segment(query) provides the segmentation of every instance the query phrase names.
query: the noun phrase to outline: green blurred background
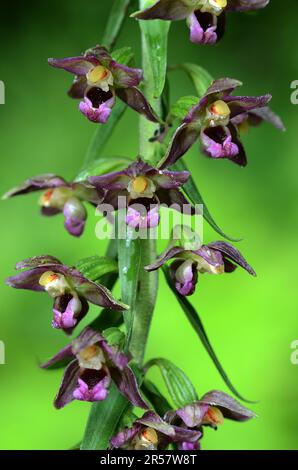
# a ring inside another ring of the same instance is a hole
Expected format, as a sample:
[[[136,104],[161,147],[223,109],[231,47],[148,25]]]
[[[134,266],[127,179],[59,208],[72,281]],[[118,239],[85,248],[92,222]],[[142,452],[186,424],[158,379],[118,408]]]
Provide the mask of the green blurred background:
[[[288,132],[283,134],[267,125],[251,130],[244,139],[249,159],[249,166],[244,170],[226,161],[212,161],[199,155],[197,146],[188,153],[187,160],[211,213],[226,232],[245,238],[238,246],[259,274],[255,280],[240,269],[228,276],[204,276],[192,300],[202,317],[213,344],[225,368],[241,393],[260,402],[254,408],[260,418],[246,424],[228,422],[217,432],[207,430],[204,440],[204,449],[297,449],[298,427],[298,367],[290,363],[291,341],[298,339],[296,298],[297,294],[296,268],[298,263],[297,228],[297,109],[290,101],[290,83],[298,77],[298,64],[296,51],[298,7],[293,0],[272,0],[270,6],[256,15],[229,14],[226,38],[215,48],[195,46],[188,41],[188,30],[183,22],[175,23],[171,29],[169,55],[170,62],[189,61],[203,65],[216,77],[229,76],[243,80],[243,94],[273,93],[272,106],[284,119]],[[65,93],[72,76],[48,67],[46,58],[74,55],[99,42],[106,22],[111,2],[100,0],[79,1],[55,0],[40,2],[30,0],[15,7],[3,4],[1,9],[0,78],[6,84],[6,105],[0,106],[1,194],[30,176],[45,172],[54,172],[70,179],[78,172],[95,127],[77,112],[77,103],[68,99]],[[2,283],[0,337],[6,347],[6,365],[0,365],[0,414],[1,418],[0,445],[1,449],[67,449],[79,441],[85,428],[89,404],[76,402],[60,411],[54,410],[52,403],[62,372],[46,372],[38,370],[38,362],[54,353],[68,341],[62,333],[50,329],[51,301],[46,296],[23,291],[13,291]],[[1,203],[1,280],[12,273],[18,260],[38,254],[52,254],[70,264],[85,256],[104,253],[105,243],[98,241],[93,233],[96,221],[92,210],[84,237],[78,240],[71,237],[64,231],[61,217],[46,219],[39,217],[35,194]],[[168,357],[186,371],[196,385],[199,395],[216,388],[228,391],[161,277],[161,286],[146,355]],[[136,156],[138,147],[137,116],[129,110],[106,148],[106,154]],[[120,37],[119,46],[129,45],[135,47],[139,58],[139,34],[137,22],[129,19]],[[190,82],[179,73],[171,78],[173,97],[194,93]],[[205,243],[219,238],[207,225],[205,225]],[[164,390],[159,374],[156,370],[151,375]],[[91,309],[91,317],[97,315],[97,309]]]

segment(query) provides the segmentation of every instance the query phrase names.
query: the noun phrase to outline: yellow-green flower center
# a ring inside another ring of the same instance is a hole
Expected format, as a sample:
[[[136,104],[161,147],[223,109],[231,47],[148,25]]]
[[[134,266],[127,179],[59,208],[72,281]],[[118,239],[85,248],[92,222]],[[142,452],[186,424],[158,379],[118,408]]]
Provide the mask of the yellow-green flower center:
[[[224,422],[224,417],[222,413],[219,408],[215,407],[209,407],[209,408],[203,419],[203,423],[206,424],[210,424],[211,426],[215,426],[222,425]]]
[[[132,182],[132,188],[135,193],[139,193],[140,194],[144,193],[148,187],[149,181],[148,183],[148,179],[143,176],[137,176]]]
[[[211,113],[215,115],[220,117],[225,118],[229,116],[231,112],[229,107],[225,102],[221,100],[217,100],[211,105],[209,109],[210,109]]]

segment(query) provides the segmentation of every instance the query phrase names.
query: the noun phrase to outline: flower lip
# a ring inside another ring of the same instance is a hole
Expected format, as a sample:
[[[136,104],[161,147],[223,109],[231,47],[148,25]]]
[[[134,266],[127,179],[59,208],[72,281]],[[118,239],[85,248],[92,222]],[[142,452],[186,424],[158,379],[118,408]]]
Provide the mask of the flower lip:
[[[114,97],[114,96],[111,90],[105,91],[100,88],[94,87],[94,86],[88,90],[86,94],[86,98],[88,98],[92,104],[93,108],[99,108],[100,105],[106,102]]]

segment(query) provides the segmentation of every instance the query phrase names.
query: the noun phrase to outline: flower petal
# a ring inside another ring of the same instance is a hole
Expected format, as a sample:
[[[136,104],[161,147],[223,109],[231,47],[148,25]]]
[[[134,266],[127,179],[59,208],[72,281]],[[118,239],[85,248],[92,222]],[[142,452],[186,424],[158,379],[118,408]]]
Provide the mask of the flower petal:
[[[109,67],[114,79],[115,86],[117,87],[124,88],[138,86],[143,78],[143,72],[141,69],[131,68],[127,66],[120,64],[115,61],[111,61]]]
[[[55,399],[54,404],[57,409],[61,409],[69,403],[74,400],[73,392],[77,387],[78,381],[80,374],[80,368],[76,359],[70,363],[65,370],[59,390]]]
[[[50,255],[46,255],[42,256],[34,256],[36,257],[26,259],[17,263],[16,265],[16,269],[19,270],[37,267],[40,267],[44,265],[51,265],[55,264],[62,265],[61,261],[60,261],[56,258]]]
[[[171,247],[166,250],[157,258],[155,262],[151,264],[144,267],[145,270],[150,272],[158,269],[163,266],[166,262],[173,258],[178,257],[179,257],[180,254],[185,252],[185,249],[182,247],[175,246],[177,247]]]
[[[199,137],[200,131],[199,127],[194,127],[192,123],[183,123],[176,131],[173,137],[168,150],[165,156],[161,161],[158,168],[163,169],[171,166],[188,151]]]
[[[264,8],[268,5],[270,0],[228,0],[227,10],[234,11],[251,11],[260,9]]]
[[[147,411],[142,417],[137,420],[136,419],[136,423],[140,423],[144,426],[154,429],[159,432],[167,436],[171,436],[171,437],[175,436],[175,432],[174,427],[165,421],[161,419],[159,415],[152,411]]]
[[[86,75],[90,69],[100,63],[98,59],[94,56],[88,55],[90,56],[82,56],[72,57],[60,59],[56,59],[52,58],[48,59],[48,64],[56,68],[61,68],[67,71],[76,75]]]
[[[114,448],[120,448],[131,442],[141,429],[142,426],[138,424],[134,424],[131,428],[125,428],[122,430],[110,440],[111,447]]]
[[[214,390],[204,395],[199,401],[200,405],[206,405],[218,407],[226,418],[237,421],[245,421],[257,416],[255,413],[242,405],[237,401],[233,398],[225,393],[217,390]]]
[[[85,92],[87,88],[87,80],[85,76],[77,76],[74,80],[74,81],[68,92],[68,96],[69,96],[74,99],[82,99],[84,96]]]
[[[231,113],[231,119],[239,114],[253,110],[257,108],[262,108],[267,105],[272,98],[273,97],[269,94],[266,95],[253,97],[247,96],[231,96],[225,97],[225,101],[228,105],[230,109]]]
[[[7,199],[14,196],[19,195],[50,188],[54,188],[64,186],[68,186],[64,179],[54,174],[42,174],[44,175],[39,175],[26,180],[23,184],[18,187],[16,187],[7,192],[3,197],[3,199]]]
[[[40,368],[47,369],[59,362],[64,360],[67,359],[71,360],[74,356],[71,345],[68,345],[62,349],[54,356],[46,362],[41,364],[40,363]]]
[[[116,93],[119,98],[123,101],[130,107],[142,115],[146,117],[149,121],[154,122],[159,122],[160,120],[154,111],[144,95],[140,90],[135,87],[131,87],[129,88],[120,88],[116,89]]]
[[[195,2],[192,0],[159,0],[152,6],[142,11],[136,12],[135,14],[131,15],[137,19],[146,20],[154,19],[171,20],[179,20],[186,19],[189,14],[194,10],[194,6]]]
[[[117,368],[110,367],[110,373],[113,380],[117,386],[119,390],[134,406],[139,407],[144,409],[148,409],[149,405],[144,401],[140,394],[138,385],[135,376],[133,372],[129,366],[127,366],[121,371]]]
[[[256,274],[252,267],[249,265],[239,251],[234,247],[228,243],[223,241],[217,241],[219,242],[214,242],[209,244],[208,247],[215,250],[220,251],[224,256],[224,258],[228,258],[228,259],[242,267],[251,274],[251,275],[256,276]]]

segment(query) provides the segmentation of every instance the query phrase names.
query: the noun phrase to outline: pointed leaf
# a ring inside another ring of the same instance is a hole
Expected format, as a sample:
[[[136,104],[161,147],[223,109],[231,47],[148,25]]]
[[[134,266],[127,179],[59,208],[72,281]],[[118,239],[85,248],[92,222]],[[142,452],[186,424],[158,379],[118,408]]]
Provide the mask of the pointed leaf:
[[[223,237],[230,241],[235,241],[233,242],[241,241],[241,239],[232,237],[224,233],[221,228],[217,225],[205,203],[191,175],[185,185],[184,183],[183,189],[190,200],[194,205],[198,204],[199,205],[203,205],[203,215],[205,219],[214,230]],[[172,167],[175,171],[188,171],[187,167],[182,158],[175,163]]]
[[[179,99],[171,108],[169,114],[169,118],[178,118],[182,121],[188,113],[189,113],[190,109],[198,103],[198,98],[195,96],[186,96],[179,98]]]
[[[118,49],[112,52],[112,57],[117,63],[128,66],[132,61],[134,58],[134,53],[131,47],[122,47],[124,48]]]
[[[149,361],[145,366],[146,371],[153,366],[158,366],[160,370],[174,404],[178,408],[185,406],[199,399],[193,385],[189,379],[184,372],[170,361],[166,359],[162,358],[157,358]]]
[[[169,286],[175,295],[186,316],[202,342],[202,343],[213,362],[224,381],[233,394],[240,399],[248,403],[253,403],[255,402],[246,399],[241,395],[240,395],[231,382],[221,364],[209,340],[205,330],[202,322],[198,314],[195,309],[190,303],[186,297],[180,295],[175,288],[173,284],[172,279],[168,267],[164,266],[163,269],[167,282]]]
[[[163,91],[165,85],[167,66],[167,46],[169,29],[171,24],[169,21],[155,20],[149,21],[141,21],[140,26],[143,36],[145,52],[144,57],[149,58],[151,70],[152,79],[154,83],[154,89],[153,93],[155,98],[159,98]],[[144,9],[150,4],[150,0],[144,0],[141,2]]]
[[[85,258],[76,263],[76,268],[88,279],[95,282],[101,279],[105,275],[118,272],[118,265],[116,261],[108,258],[95,255],[87,258]]]

